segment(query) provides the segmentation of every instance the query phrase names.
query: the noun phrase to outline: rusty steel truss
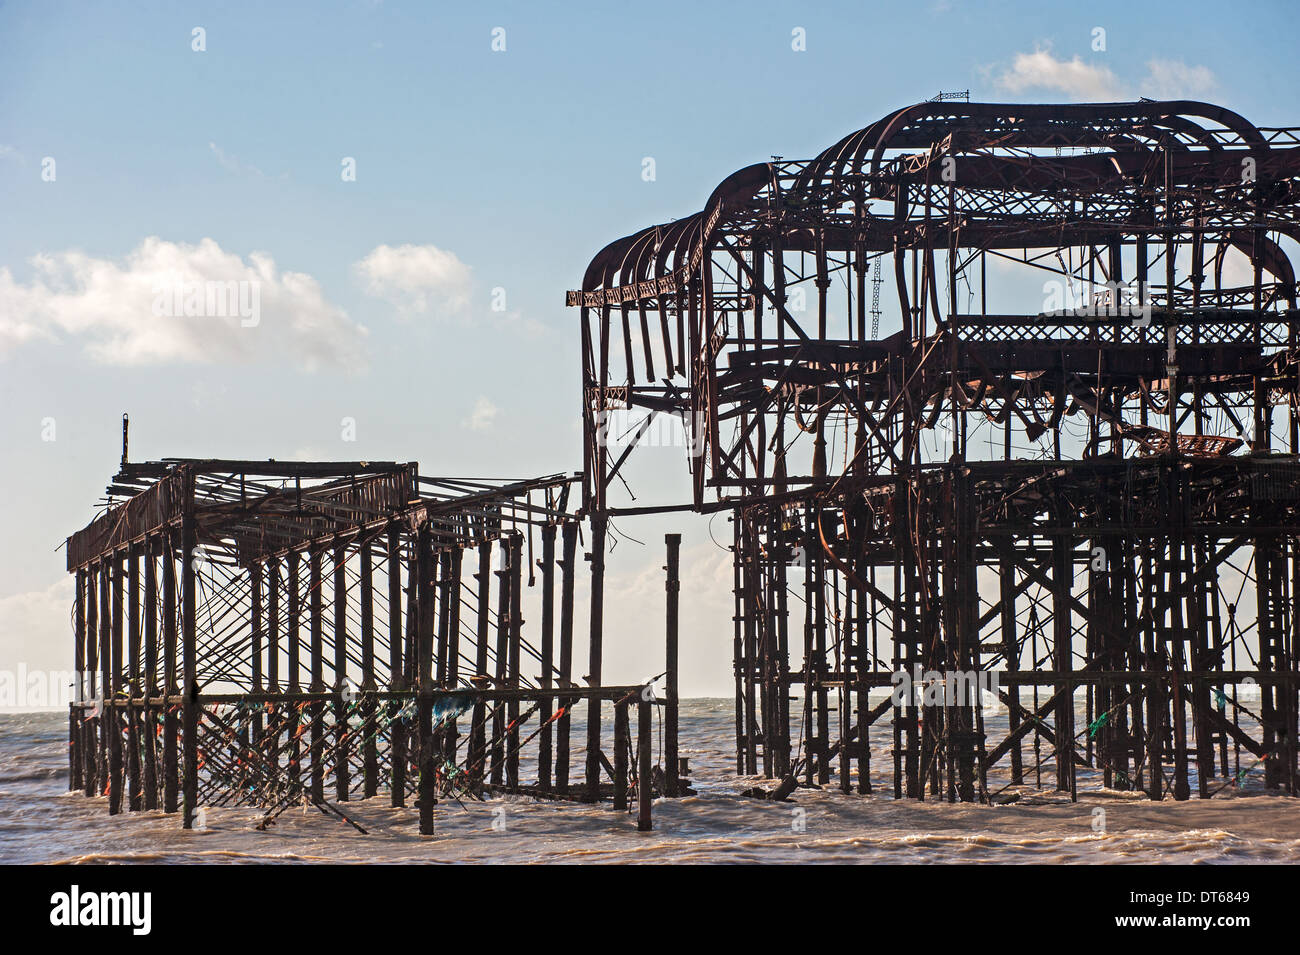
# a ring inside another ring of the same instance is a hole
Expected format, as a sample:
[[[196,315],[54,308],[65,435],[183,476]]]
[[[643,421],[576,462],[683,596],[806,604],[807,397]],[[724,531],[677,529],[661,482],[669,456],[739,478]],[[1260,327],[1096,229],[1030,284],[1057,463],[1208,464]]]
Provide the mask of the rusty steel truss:
[[[70,720],[71,788],[107,797],[109,810],[179,810],[188,829],[201,807],[242,806],[262,810],[261,828],[290,807],[306,803],[361,828],[340,806],[351,800],[385,795],[400,808],[414,795],[422,834],[433,833],[435,804],[441,799],[477,799],[493,793],[528,793],[551,799],[612,800],[624,812],[635,802],[639,828],[650,828],[651,793],[677,793],[675,682],[662,703],[643,687],[600,684],[600,629],[591,628],[587,660],[575,659],[575,595],[581,527],[569,498],[575,476],[558,475],[518,481],[427,477],[413,464],[374,462],[291,462],[175,459],[131,464],[124,458],[102,514],[67,541],[67,567],[75,576],[74,648],[78,685]],[[667,707],[672,764],[651,773],[652,710],[652,704]],[[585,779],[570,781],[571,721],[590,732]],[[531,637],[524,632],[523,595],[535,585],[541,625]],[[613,740],[600,737],[601,703],[613,706]],[[576,675],[594,658],[593,678]]]
[[[1300,128],[1259,128],[1225,108],[1187,101],[1068,105],[942,103],[910,105],[844,138],[812,160],[756,163],[724,179],[698,214],[641,230],[602,249],[567,302],[581,311],[585,438],[583,504],[599,535],[611,515],[686,508],[730,514],[734,530],[737,771],[776,778],[871,791],[870,729],[889,723],[893,789],[897,796],[987,800],[992,770],[1021,785],[1049,766],[1054,787],[1077,795],[1079,772],[1108,786],[1188,799],[1250,780],[1297,794],[1297,604],[1300,594],[1300,440],[1297,413],[1297,283],[1291,259],[1300,235]],[[621,507],[610,498],[630,472],[637,439],[657,416],[679,416],[691,434],[689,503]],[[901,673],[963,673],[998,670],[1004,715],[995,729],[970,695],[882,697]],[[611,450],[606,419],[614,412],[641,416],[625,449]]]

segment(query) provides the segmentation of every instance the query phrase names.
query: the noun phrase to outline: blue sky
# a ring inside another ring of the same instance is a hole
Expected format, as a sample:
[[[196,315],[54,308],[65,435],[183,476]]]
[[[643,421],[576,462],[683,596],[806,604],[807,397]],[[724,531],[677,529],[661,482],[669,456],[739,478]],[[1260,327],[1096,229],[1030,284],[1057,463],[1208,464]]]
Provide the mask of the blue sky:
[[[0,665],[64,666],[69,590],[58,545],[88,520],[119,455],[119,414],[132,413],[132,455],[418,459],[427,473],[527,475],[579,468],[577,317],[562,301],[598,247],[643,225],[694,212],[726,173],[773,154],[801,159],[891,110],[947,90],[971,90],[973,100],[1065,101],[1184,96],[1225,104],[1262,126],[1298,123],[1293,7],[1255,3],[1248,14],[1209,3],[927,4],[396,4],[0,4],[0,440],[5,450],[4,547],[0,552]],[[259,328],[202,330],[155,347],[125,319],[147,278],[169,261],[209,269],[271,269]],[[704,521],[675,519],[686,539],[689,692],[725,693],[729,680],[730,598]],[[609,662],[613,678],[638,679],[654,663],[643,646],[658,635],[662,522],[645,522],[610,562],[621,594]],[[686,468],[675,457],[643,475],[687,494]],[[342,441],[342,418],[356,419],[356,441]],[[356,181],[342,181],[344,157],[356,160]],[[643,158],[655,158],[656,180],[642,180]],[[493,28],[505,28],[505,51],[492,50]],[[505,290],[505,311],[492,311],[493,289]],[[806,50],[791,49],[796,27],[806,31]],[[1093,50],[1094,27],[1105,29],[1105,51]],[[192,50],[194,28],[203,28],[206,50]],[[55,181],[41,178],[47,156],[55,161]]]

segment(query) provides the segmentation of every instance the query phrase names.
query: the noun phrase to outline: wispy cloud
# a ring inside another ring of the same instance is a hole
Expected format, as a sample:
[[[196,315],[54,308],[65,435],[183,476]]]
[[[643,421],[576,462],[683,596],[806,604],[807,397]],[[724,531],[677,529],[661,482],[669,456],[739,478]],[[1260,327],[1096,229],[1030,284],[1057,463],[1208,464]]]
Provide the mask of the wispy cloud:
[[[73,579],[65,575],[43,590],[10,594],[0,598],[0,664],[8,670],[23,662],[29,669],[70,670],[71,666],[66,654],[70,622],[70,610],[75,596]]]
[[[226,152],[214,142],[209,142],[209,148],[221,166],[231,173],[238,175],[250,175],[259,178],[267,178],[265,173],[256,166],[242,161],[237,157]]]
[[[1189,66],[1181,61],[1161,59],[1152,59],[1147,64],[1148,72],[1142,83],[1143,95],[1157,99],[1195,98],[1209,94],[1216,87],[1216,80],[1212,71],[1204,66]]]

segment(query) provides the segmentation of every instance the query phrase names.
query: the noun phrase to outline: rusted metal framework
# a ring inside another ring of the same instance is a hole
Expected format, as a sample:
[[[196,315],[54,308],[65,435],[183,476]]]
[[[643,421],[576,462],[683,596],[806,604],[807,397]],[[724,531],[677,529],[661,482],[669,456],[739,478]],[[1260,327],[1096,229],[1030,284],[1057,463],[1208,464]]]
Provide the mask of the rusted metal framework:
[[[339,804],[386,793],[397,808],[414,795],[421,833],[433,833],[435,803],[510,791],[591,801],[609,797],[624,811],[635,793],[639,826],[650,827],[652,695],[642,686],[609,686],[575,675],[575,601],[580,523],[568,500],[575,476],[558,475],[518,481],[427,477],[413,464],[377,462],[326,463],[176,459],[128,464],[124,447],[122,468],[109,487],[109,507],[67,542],[67,567],[76,577],[74,654],[80,682],[70,721],[71,788],[108,797],[109,811],[179,808],[188,829],[199,807],[242,806],[263,809],[262,826],[304,801],[354,824]],[[597,739],[586,779],[571,779],[571,734],[604,703],[614,708],[613,764],[608,740]],[[540,612],[539,634],[524,633],[524,593],[531,587]]]
[[[597,528],[611,515],[657,509],[619,506],[610,495],[628,477],[636,439],[657,415],[679,415],[692,434],[690,501],[656,507],[730,513],[734,528],[737,771],[870,791],[870,729],[892,721],[893,788],[897,796],[984,800],[993,768],[1019,784],[1053,766],[1055,787],[1076,794],[1080,768],[1112,787],[1206,797],[1258,767],[1265,786],[1297,794],[1297,605],[1300,592],[1300,443],[1297,414],[1297,285],[1291,258],[1300,235],[1300,128],[1259,128],[1225,108],[1187,101],[1068,105],[981,104],[945,101],[905,107],[846,137],[812,160],[759,162],[724,179],[698,214],[641,230],[602,249],[567,303],[581,309],[586,508]],[[878,698],[902,673],[941,674],[999,670],[1005,719],[995,732],[970,696]],[[622,452],[611,453],[606,421],[616,411],[643,417]]]

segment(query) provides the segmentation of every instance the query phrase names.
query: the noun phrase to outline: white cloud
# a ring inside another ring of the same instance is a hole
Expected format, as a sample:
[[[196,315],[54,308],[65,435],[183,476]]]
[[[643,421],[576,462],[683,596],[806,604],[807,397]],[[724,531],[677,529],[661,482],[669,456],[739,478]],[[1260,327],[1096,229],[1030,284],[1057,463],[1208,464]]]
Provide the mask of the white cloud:
[[[1147,63],[1148,73],[1142,84],[1142,94],[1155,99],[1199,98],[1213,91],[1216,82],[1213,72],[1205,66],[1189,66],[1180,61],[1153,59]]]
[[[1058,59],[1046,48],[1029,53],[1018,53],[1011,65],[995,78],[995,84],[1001,89],[1017,95],[1032,91],[1054,92],[1076,101],[1118,101],[1134,99],[1138,94],[1157,99],[1193,98],[1205,95],[1214,88],[1216,82],[1213,72],[1205,66],[1189,66],[1181,61],[1155,58],[1146,63],[1146,73],[1136,86],[1117,77],[1108,66],[1086,62],[1077,55],[1068,60]]]
[[[75,594],[73,578],[69,574],[45,589],[0,597],[0,670],[13,674],[22,666],[28,671],[70,671],[72,667],[73,632],[71,615]],[[30,705],[5,706],[3,708],[30,709]]]
[[[393,248],[385,244],[378,246],[353,266],[365,280],[368,293],[387,301],[406,314],[424,314],[430,312],[453,313],[464,309],[469,303],[471,269],[454,254],[431,245],[403,245]]]
[[[0,143],[0,159],[7,160],[20,161],[21,157],[17,149],[11,145]]]
[[[289,359],[304,368],[364,366],[365,328],[352,321],[344,311],[327,300],[317,280],[304,273],[278,270],[271,256],[255,252],[245,260],[208,237],[193,245],[149,237],[122,260],[99,258],[74,250],[34,256],[34,276],[27,285],[15,280],[8,268],[0,268],[0,358],[30,340],[79,341],[91,359],[110,364],[137,365],[171,362],[244,364],[261,358]],[[193,311],[185,307],[194,291],[201,299]]]
[[[711,541],[704,541],[691,545],[684,545],[681,552],[681,595],[694,605],[701,601],[727,609],[726,616],[728,620],[734,610],[732,589],[734,585],[732,555],[728,550]],[[664,598],[664,571],[659,560],[653,556],[647,563],[632,572],[611,573],[606,577],[607,588],[618,593],[620,601],[643,600],[648,608],[657,608],[661,616]],[[730,530],[720,518],[713,532],[730,535]],[[611,580],[616,586],[609,587]]]
[[[997,86],[1011,93],[1018,94],[1031,90],[1048,90],[1062,93],[1074,100],[1108,101],[1124,98],[1121,85],[1109,67],[1087,64],[1077,55],[1068,61],[1056,59],[1049,50],[1038,50],[1032,53],[1021,53],[1016,55],[1010,68],[997,77]]]
[[[683,696],[725,696],[731,691],[730,676],[732,669],[733,566],[731,553],[707,539],[707,533],[692,543],[689,533],[682,545],[680,559],[679,659]],[[665,601],[662,536],[655,535],[644,548],[627,542],[614,547],[608,555],[605,589],[606,674],[619,673],[614,679],[643,680],[663,671],[663,630],[665,618]],[[589,576],[578,575],[578,599],[589,599]],[[720,517],[712,530],[730,538],[730,528]],[[635,521],[623,529],[638,537],[643,537]],[[802,576],[793,571],[792,586],[801,586]]]
[[[477,399],[469,416],[463,423],[464,427],[476,431],[486,431],[492,428],[500,409],[487,398],[482,396]]]

